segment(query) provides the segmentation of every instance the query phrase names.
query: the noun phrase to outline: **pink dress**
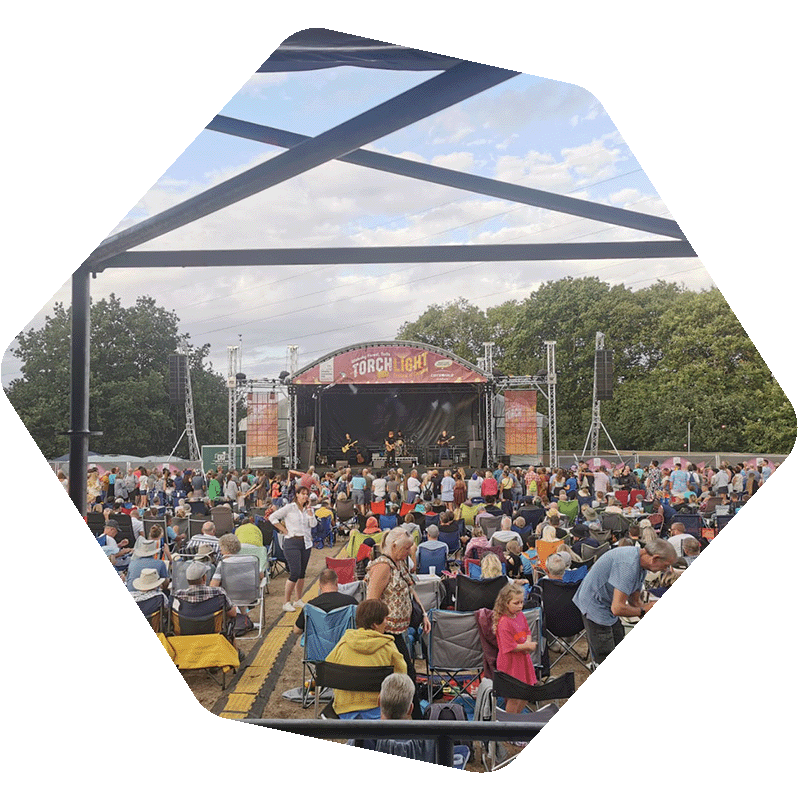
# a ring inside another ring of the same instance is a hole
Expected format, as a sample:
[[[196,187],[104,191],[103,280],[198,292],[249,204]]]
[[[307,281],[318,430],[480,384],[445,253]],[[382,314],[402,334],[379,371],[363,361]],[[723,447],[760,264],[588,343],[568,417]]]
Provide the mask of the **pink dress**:
[[[530,630],[524,615],[521,611],[514,617],[505,616],[501,617],[498,623],[497,636],[498,651],[497,664],[497,670],[533,686],[536,682],[536,676],[530,652],[512,652],[515,647],[525,641],[530,635]]]

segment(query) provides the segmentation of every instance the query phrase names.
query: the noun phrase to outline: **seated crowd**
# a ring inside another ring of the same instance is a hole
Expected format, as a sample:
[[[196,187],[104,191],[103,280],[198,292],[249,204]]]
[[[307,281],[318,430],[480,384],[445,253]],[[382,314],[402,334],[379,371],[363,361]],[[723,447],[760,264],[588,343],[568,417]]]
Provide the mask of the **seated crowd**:
[[[280,541],[288,572],[283,611],[301,610],[293,628],[299,636],[305,629],[303,594],[305,571],[318,527],[328,518],[334,535],[347,537],[355,581],[363,581],[365,599],[358,603],[331,568],[320,572],[317,597],[309,603],[326,612],[356,604],[355,628],[346,632],[327,657],[331,663],[355,666],[384,666],[395,674],[385,681],[386,692],[335,690],[332,711],[343,718],[422,718],[416,686],[414,644],[431,625],[415,587],[425,580],[442,581],[441,608],[452,607],[458,575],[478,581],[505,579],[493,603],[493,626],[501,662],[510,675],[530,685],[537,681],[529,655],[537,649],[521,611],[542,601],[535,588],[543,581],[576,584],[573,600],[583,618],[592,662],[600,664],[624,635],[623,625],[641,617],[708,544],[720,527],[770,475],[770,467],[749,468],[742,464],[697,470],[694,465],[662,467],[655,461],[646,467],[595,468],[582,461],[569,469],[515,468],[499,464],[495,470],[430,470],[420,475],[416,469],[379,471],[345,469],[320,475],[312,468],[283,475],[263,470],[222,473],[126,474],[115,472],[90,482],[94,514],[102,514],[103,528],[97,540],[138,603],[159,596],[197,602],[222,593],[228,617],[242,616],[222,587],[222,565]],[[430,748],[413,743],[402,746],[378,742],[376,748],[430,760]],[[174,562],[190,560],[182,587],[171,586]],[[201,522],[200,530],[189,530],[189,519]]]

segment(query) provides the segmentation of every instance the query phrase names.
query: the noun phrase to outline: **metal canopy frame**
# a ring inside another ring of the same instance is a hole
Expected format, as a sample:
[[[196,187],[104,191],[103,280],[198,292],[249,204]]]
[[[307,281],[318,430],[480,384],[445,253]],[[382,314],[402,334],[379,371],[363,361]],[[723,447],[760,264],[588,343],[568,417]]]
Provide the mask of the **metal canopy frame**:
[[[104,239],[72,276],[71,400],[70,415],[70,497],[81,514],[85,514],[88,455],[90,311],[90,276],[109,268],[370,263],[406,263],[486,260],[497,261],[693,257],[694,251],[673,221],[433,166],[366,151],[359,148],[514,77],[521,73],[463,61],[321,29],[310,29],[288,37],[258,72],[303,70],[349,65],[388,69],[443,70],[440,74],[313,138],[219,116],[207,125],[208,129],[289,148],[277,156],[144,221]],[[129,250],[334,159],[384,171],[668,237],[666,241],[541,244],[518,245],[361,248],[319,248],[207,251],[133,251]]]

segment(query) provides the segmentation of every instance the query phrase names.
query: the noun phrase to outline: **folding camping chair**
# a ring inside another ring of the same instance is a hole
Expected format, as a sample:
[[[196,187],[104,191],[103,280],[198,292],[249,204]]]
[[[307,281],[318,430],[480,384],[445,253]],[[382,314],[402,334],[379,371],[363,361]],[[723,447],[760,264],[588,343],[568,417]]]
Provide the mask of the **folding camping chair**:
[[[350,558],[355,558],[362,543],[368,538],[372,538],[376,545],[380,545],[384,536],[384,532],[370,535],[355,529],[351,531],[348,542],[342,554]]]
[[[562,579],[563,583],[578,583],[585,577],[588,572],[588,565],[582,564],[577,567],[565,570]],[[574,559],[572,563],[577,563]]]
[[[464,563],[466,570],[465,574],[475,580],[482,580],[481,563],[474,559],[466,559]],[[504,558],[501,562],[501,570],[503,575],[506,575],[506,569],[507,563]]]
[[[480,705],[476,704],[475,720],[487,721],[527,722],[545,724],[557,713],[559,706],[552,700],[563,700],[573,695],[575,691],[574,673],[570,672],[531,687],[501,672],[495,672],[492,680],[484,679],[479,689]],[[500,753],[501,747],[497,741],[483,742],[482,753],[482,761],[486,771],[494,771],[512,762],[517,755],[501,758]],[[537,710],[531,713],[513,714],[497,708],[497,697],[526,700],[535,704]],[[539,707],[545,701],[547,705]]]
[[[222,689],[225,687],[227,673],[239,667],[239,656],[234,644],[234,619],[225,613],[225,596],[220,594],[199,602],[193,603],[173,597],[171,612],[171,636],[160,636],[162,642],[180,671],[207,670],[216,679],[213,669],[220,668]]]
[[[160,633],[164,630],[167,617],[164,611],[163,598],[160,594],[135,603],[143,614],[152,628],[156,633]]]
[[[595,667],[589,651],[584,658],[574,648],[579,640],[584,639],[586,634],[581,613],[577,606],[573,603],[573,599],[580,586],[580,582],[566,582],[544,578],[539,581],[538,586],[541,594],[546,633],[564,650],[551,664],[552,669],[565,655],[569,654],[591,673]]]
[[[224,505],[212,507],[210,510],[210,519],[215,524],[216,530],[216,534],[218,537],[226,533],[232,533],[234,529],[234,523],[233,512],[231,508]]]
[[[715,517],[716,527],[718,533],[733,519],[734,515],[719,515]]]
[[[444,585],[441,580],[437,579],[421,578],[418,574],[414,576],[415,583],[414,588],[420,600],[424,611],[429,611],[440,607],[445,595]]]
[[[428,574],[432,566],[437,576],[441,577],[448,565],[448,552],[446,547],[438,548],[434,550],[428,548],[420,547],[417,551],[417,569],[420,574]]]
[[[335,535],[332,524],[332,517],[327,516],[319,518],[316,526],[313,530],[312,537],[313,546],[319,549],[323,549],[326,543],[333,547],[335,543]]]
[[[191,556],[183,556],[179,554],[173,558],[171,565],[171,578],[170,591],[174,592],[179,590],[188,588],[189,585],[186,576],[186,572],[190,564],[194,563],[195,559]],[[206,566],[206,577],[208,583],[215,572],[215,565],[210,561],[203,564]]]
[[[483,661],[483,655],[478,626],[473,613],[434,609],[429,612],[431,628],[428,639],[426,670],[429,704],[443,689],[444,685],[449,685],[457,696],[468,701],[471,707],[474,703],[469,693],[469,688],[479,682]],[[442,687],[435,692],[433,687],[434,679]]]
[[[188,524],[188,533],[187,538],[190,539],[195,536],[201,534],[203,525],[211,519],[207,517],[189,517]]]
[[[393,515],[380,514],[378,518],[379,526],[382,531],[389,530],[393,528],[398,526],[398,519],[397,515],[391,514]]]
[[[480,608],[492,608],[499,592],[508,582],[507,578],[503,575],[487,580],[475,580],[464,574],[458,574],[456,578],[455,601],[455,611],[460,612],[473,612]]]
[[[337,575],[338,584],[347,584],[356,581],[355,572],[356,558],[351,558],[337,559],[329,557],[325,557],[326,569],[331,569],[335,571]]]
[[[629,502],[631,506],[635,505],[638,501],[646,496],[646,491],[639,489],[634,489],[630,491]]]
[[[351,596],[359,603],[366,599],[366,584],[364,580],[355,580],[355,581],[343,584],[338,584],[338,592]]]
[[[95,537],[101,536],[105,526],[105,515],[99,512],[88,512],[86,515],[86,522],[88,527]]]
[[[585,544],[581,544],[581,560],[585,562],[589,561],[591,562],[590,566],[595,563],[598,558],[610,549],[610,542],[606,542],[596,547]]]
[[[241,546],[240,555],[253,555],[259,560],[259,571],[265,574],[266,581],[265,588],[265,593],[269,595],[269,548],[264,546],[258,546],[244,542]]]
[[[382,500],[378,502],[372,502],[370,505],[370,509],[371,513],[379,516],[385,514],[386,508],[385,500]]]
[[[289,573],[288,563],[283,550],[283,542],[284,536],[276,531],[273,536],[271,546],[269,550],[269,567],[270,577],[274,578],[282,572]]]
[[[681,523],[684,525],[686,533],[690,534],[699,539],[701,537],[702,519],[698,514],[675,514],[672,519],[670,524]]]
[[[484,516],[477,520],[486,538],[490,540],[493,534],[501,528],[502,517],[498,516]]]
[[[603,531],[608,531],[617,536],[626,534],[628,532],[630,525],[629,521],[621,514],[617,513],[607,513],[601,515],[601,523]]]
[[[630,494],[629,490],[617,490],[613,493],[617,500],[619,500],[623,507],[624,508],[628,506],[630,501]]]
[[[260,578],[260,563],[257,556],[253,555],[232,559],[224,559],[220,562],[221,578],[221,585],[232,602],[244,613],[251,609],[258,609],[258,621],[254,623],[255,634],[250,636],[240,636],[241,639],[250,638],[260,638],[263,632],[265,612],[264,605],[264,595],[268,580],[267,576]]]
[[[311,704],[309,698],[312,687],[316,685],[316,670],[318,663],[325,660],[341,638],[345,630],[355,627],[356,605],[349,605],[326,612],[310,604],[306,604],[303,609],[305,620],[305,631],[303,637],[303,679],[302,706],[307,709]]]
[[[315,717],[321,717],[325,719],[338,719],[331,700],[323,710],[319,713],[319,697],[323,688],[363,692],[380,692],[383,680],[394,671],[392,666],[354,666],[337,664],[324,660],[316,664]]]

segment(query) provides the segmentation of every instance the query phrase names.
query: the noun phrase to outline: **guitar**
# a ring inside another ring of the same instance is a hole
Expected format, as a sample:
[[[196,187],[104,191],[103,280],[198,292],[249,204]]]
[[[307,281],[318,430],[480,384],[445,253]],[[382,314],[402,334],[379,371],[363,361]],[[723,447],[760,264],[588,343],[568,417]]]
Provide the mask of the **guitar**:
[[[341,448],[342,453],[346,453],[353,447],[357,444],[358,440],[355,440],[350,442]]]
[[[447,439],[443,440],[441,439],[437,440],[437,446],[442,447],[446,446],[447,444],[456,438],[454,434],[453,436],[451,436]]]

